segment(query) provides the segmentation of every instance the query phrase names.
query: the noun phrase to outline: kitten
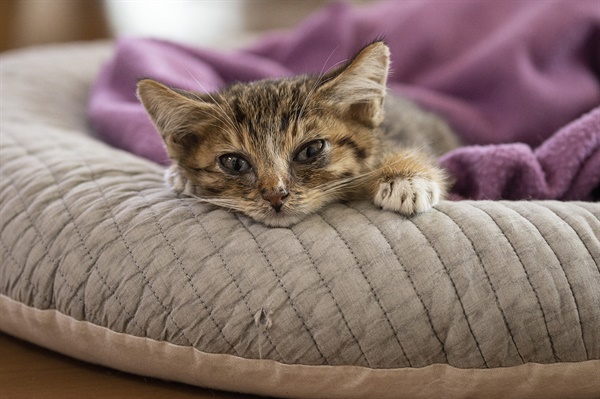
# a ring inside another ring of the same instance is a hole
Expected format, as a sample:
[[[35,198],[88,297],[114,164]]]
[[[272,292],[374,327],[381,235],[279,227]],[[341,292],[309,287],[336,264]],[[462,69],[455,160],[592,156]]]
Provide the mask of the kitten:
[[[166,174],[166,180],[174,189],[207,202],[241,212],[269,226],[290,226],[329,203],[340,200],[369,198],[379,207],[406,215],[427,211],[443,197],[448,185],[444,172],[436,165],[433,157],[456,147],[457,140],[448,127],[441,119],[423,111],[410,102],[386,95],[386,82],[390,63],[388,47],[380,40],[365,47],[347,64],[322,76],[301,76],[235,84],[213,95],[196,93],[170,88],[150,79],[141,79],[138,84],[138,96],[161,134],[173,164]]]

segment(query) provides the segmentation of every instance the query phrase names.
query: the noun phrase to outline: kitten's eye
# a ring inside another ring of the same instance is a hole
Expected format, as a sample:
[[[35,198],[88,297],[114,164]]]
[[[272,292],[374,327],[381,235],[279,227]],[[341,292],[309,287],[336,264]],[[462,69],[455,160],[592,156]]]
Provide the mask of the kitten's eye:
[[[320,139],[308,143],[302,147],[296,154],[293,161],[301,162],[305,162],[310,160],[322,152],[325,147],[325,140]]]
[[[245,159],[240,156],[232,154],[227,154],[220,157],[219,161],[222,167],[228,171],[236,173],[241,173],[250,170],[251,166]]]

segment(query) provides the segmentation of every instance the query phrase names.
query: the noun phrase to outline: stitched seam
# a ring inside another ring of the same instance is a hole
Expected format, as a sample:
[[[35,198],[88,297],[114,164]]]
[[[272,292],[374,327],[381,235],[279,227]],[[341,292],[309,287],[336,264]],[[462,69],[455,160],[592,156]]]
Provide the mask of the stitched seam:
[[[129,244],[123,235],[116,221],[111,209],[105,204],[105,209],[110,213],[110,217],[129,255],[137,269],[142,276],[145,283],[148,287],[158,302],[166,312],[166,316],[171,320],[176,327],[186,339],[189,345],[193,346],[190,340],[182,329],[174,319],[170,313],[170,309],[166,306],[154,290],[153,286],[150,282],[145,274],[139,265],[133,254]],[[99,190],[104,201],[107,202],[105,195],[92,177],[91,179]],[[132,321],[136,322],[132,317]]]
[[[291,228],[290,230],[301,246],[317,273],[320,279],[333,301],[346,327],[350,333],[352,337],[356,343],[361,354],[366,364],[370,364],[369,363],[366,356],[359,341],[350,327],[348,322],[340,306],[332,292],[331,288],[326,282],[321,272],[316,265],[312,257],[304,244],[296,233]]]
[[[51,264],[53,263],[55,272],[63,279],[65,285],[82,305],[86,309],[82,299],[77,293],[75,289],[69,284],[67,279],[60,269],[59,261],[53,258],[50,254],[49,246],[45,241],[42,234],[34,222],[30,215],[23,198],[18,188],[12,178],[6,176],[6,178],[15,191],[18,199],[21,205],[22,210],[30,224],[39,238],[44,250],[44,252]],[[46,301],[50,305],[54,304],[50,298],[43,302],[45,305]],[[35,286],[34,282],[30,282],[34,288]],[[54,292],[54,282],[51,291]],[[36,287],[36,292],[40,292],[39,291]]]
[[[48,170],[49,174],[55,182],[54,186],[56,189],[59,198],[66,212],[78,235],[79,239],[83,246],[92,263],[91,264],[92,268],[97,274],[103,284],[114,297],[116,301],[122,309],[123,311],[144,334],[146,333],[145,329],[138,325],[131,315],[120,301],[116,292],[111,289],[98,269],[96,264],[81,234],[69,209],[64,200],[64,196],[59,188],[58,180],[48,165],[47,165],[40,159],[32,155],[27,148],[22,145],[13,137],[13,141],[19,145],[20,145],[24,152]]]
[[[367,282],[380,308],[383,312],[390,327],[394,333],[396,340],[401,348],[402,352],[410,367],[412,367],[412,364],[403,346],[400,341],[399,337],[399,333],[394,327],[391,321],[388,313],[384,310],[383,306],[380,301],[380,299],[367,277],[362,266],[359,265],[359,268],[364,278]],[[344,204],[347,208],[357,211],[367,220],[368,224],[376,228],[387,244],[391,252],[395,257],[398,263],[402,268],[404,270],[403,266],[393,250],[389,241],[378,227],[361,211]],[[348,243],[342,238],[346,244],[348,247]],[[339,235],[340,235],[338,231],[334,228]]]
[[[68,216],[70,221],[73,225],[81,243],[92,263],[92,268],[96,273],[106,288],[112,295],[123,311],[134,323],[142,332],[146,332],[143,328],[137,324],[119,298],[115,291],[110,288],[107,282],[98,269],[93,257],[84,240],[72,214],[64,199],[63,194],[59,188],[58,180],[48,165],[45,164],[41,159],[31,156],[47,169],[54,182],[58,196]],[[30,154],[27,148],[23,147],[25,153]]]
[[[35,298],[39,292],[37,288],[31,280],[26,276],[24,276],[24,265],[17,261],[8,247],[0,234],[0,245],[5,253],[10,259],[17,269],[18,275],[16,276],[12,273],[9,275],[14,276],[14,280],[17,281],[24,280],[28,287],[30,287],[32,293]],[[47,305],[51,305],[50,298],[43,298],[42,297],[43,301],[41,306],[44,307]],[[8,289],[6,292],[8,296]]]
[[[596,214],[585,207],[579,204],[571,202],[572,205],[576,205],[578,209],[579,209],[587,214],[590,214],[593,218],[598,219],[600,218],[600,214],[598,215],[596,215]],[[600,206],[599,209],[600,211]]]
[[[22,271],[21,265],[14,257],[11,252],[5,244],[0,236],[0,245],[6,254],[15,265]],[[19,277],[18,280],[24,280],[31,289],[33,296],[36,297],[39,291],[29,278],[25,276],[26,277]],[[46,305],[50,305],[50,298],[45,298],[42,303],[41,307],[45,307]]]
[[[299,312],[291,298],[290,294],[283,284],[280,278],[275,269],[266,255],[263,249],[258,242],[257,238],[254,235],[243,222],[240,218],[239,214],[235,213],[237,218],[256,244],[259,250],[266,261],[270,269],[273,273],[277,280],[279,285],[282,289],[288,298],[290,304],[295,311],[296,315],[311,338],[315,347],[325,363],[328,365],[330,364],[323,353],[319,347],[317,342],[312,333],[306,324],[304,319],[301,317]]]
[[[549,329],[546,316],[544,311],[537,291],[533,285],[529,275],[520,256],[517,252],[513,244],[508,237],[506,233],[494,218],[484,209],[480,208],[475,209],[479,209],[488,215],[492,221],[493,221],[502,233],[502,234],[510,245],[513,252],[517,257],[523,268],[527,280],[533,291],[537,301],[538,306],[542,314],[543,319],[545,327],[551,348],[552,353],[555,361],[560,361],[557,355],[554,344]],[[475,208],[474,206],[469,204],[471,206]]]
[[[473,331],[465,310],[464,305],[459,294],[455,283],[447,267],[441,258],[440,254],[431,241],[423,232],[420,228],[412,219],[408,219],[417,229],[426,240],[434,251],[439,261],[447,275],[450,281],[456,295],[459,304],[461,308],[468,328],[473,338],[477,348],[483,360],[485,367],[490,368],[486,360],[480,345]]]
[[[585,247],[592,260],[597,267],[597,268],[600,274],[600,266],[596,260],[588,246],[587,246],[585,241],[579,232],[567,221],[569,215],[565,215],[559,214],[559,212],[553,209],[548,206],[545,207],[548,209],[559,218],[565,222],[565,224],[569,226],[578,237],[583,246]]]
[[[364,272],[355,254],[352,250],[347,242],[336,228],[327,221],[323,215],[319,213],[320,218],[329,226],[333,229],[341,240],[345,245],[353,257],[357,266],[361,272],[368,285],[371,292],[374,296],[375,300],[378,301],[377,297],[374,295],[373,288],[364,274]],[[367,359],[367,364],[372,367],[370,363],[366,357],[364,358]],[[381,309],[381,304],[380,307]],[[385,312],[384,313],[385,316]]]
[[[388,313],[384,309],[379,298],[365,272],[363,267],[360,263],[355,253],[347,241],[342,235],[339,230],[330,223],[326,219],[322,214],[319,214],[322,220],[333,229],[349,251],[351,253],[360,272],[368,286],[370,291],[374,298],[377,304],[384,315],[386,319],[388,324],[392,331],[402,351],[404,358],[410,363],[403,347],[399,340],[397,331],[393,327],[390,319]]]
[[[589,358],[588,350],[584,339],[583,330],[583,326],[581,317],[580,310],[577,299],[574,292],[572,285],[566,273],[564,265],[548,241],[546,237],[535,224],[516,210],[505,205],[501,204],[503,206],[514,211],[530,223],[538,232],[544,239],[547,245],[553,253],[559,263],[564,276],[566,280],[576,308],[578,320],[580,328],[581,338],[586,355]]]
[[[173,245],[169,240],[162,226],[159,222],[155,212],[152,210],[152,206],[141,188],[140,190],[136,190],[144,200],[147,206],[146,209],[151,213],[154,223],[160,232],[163,238],[169,247],[174,258],[178,264],[195,294],[197,299],[198,299],[208,314],[209,317],[225,341],[233,351],[239,355],[240,354],[227,338],[223,332],[223,330],[215,320],[205,301],[201,297],[189,274],[183,265],[183,263],[177,254]],[[171,319],[176,326],[181,330],[181,333],[185,336],[182,328],[178,326],[173,317]],[[93,175],[93,172],[91,167],[85,159],[84,162]],[[126,176],[137,186],[137,182],[129,175]],[[116,222],[113,216],[113,220],[116,226]],[[188,337],[188,343],[192,344]],[[95,183],[98,188],[101,191],[97,184]],[[119,233],[121,232],[119,228]]]
[[[135,258],[135,257],[129,244],[122,232],[120,227],[117,222],[114,214],[112,210],[108,205],[108,200],[104,192],[95,179],[93,170],[86,160],[82,158],[80,158],[85,166],[87,167],[90,172],[90,180],[95,185],[103,200],[104,209],[110,214],[110,217],[129,255],[137,269],[142,276],[143,280],[165,312],[167,317],[175,326],[186,340],[190,346],[194,346],[191,341],[184,331],[175,320],[170,308],[166,306],[157,293]]]
[[[167,237],[156,215],[152,209],[150,203],[144,194],[142,190],[138,190],[140,196],[144,198],[148,206],[148,210],[152,215],[155,225],[159,230],[163,238],[169,247],[176,261],[179,265],[197,298],[201,303],[205,310],[208,314],[210,319],[218,330],[221,335],[230,348],[239,355],[240,354],[230,341],[226,337],[221,326],[216,321],[211,311],[208,307],[206,303],[201,297],[189,274],[183,264],[175,249],[170,241]]]
[[[375,226],[379,231],[391,250],[405,274],[415,294],[419,300],[428,320],[431,327],[432,333],[439,343],[446,362],[448,364],[448,355],[446,351],[443,343],[434,327],[430,312],[426,306],[422,297],[420,293],[417,289],[415,284],[412,278],[405,268],[398,255],[394,250],[389,239],[385,233],[362,211],[355,208],[351,208],[356,210],[365,216],[373,226]]]
[[[521,360],[524,365],[525,361],[516,343],[514,335],[510,327],[507,319],[503,309],[499,301],[498,295],[496,289],[493,284],[479,252],[475,247],[473,242],[463,229],[461,225],[456,222],[451,216],[437,208],[433,208],[434,210],[447,216],[460,230],[463,235],[469,242],[473,251],[476,255],[487,279],[494,296],[495,302],[499,311],[501,315],[515,349]]]
[[[198,224],[203,230],[207,238],[208,238],[216,252],[224,268],[227,272],[235,285],[241,296],[242,300],[245,304],[251,319],[253,319],[252,311],[246,299],[247,295],[248,294],[244,294],[239,284],[230,269],[227,265],[219,249],[202,222],[198,218],[198,217],[193,211],[189,203],[185,202],[184,203]],[[273,349],[278,356],[283,362],[283,356],[279,352],[274,344],[270,335],[266,329],[263,332],[266,336]],[[181,194],[177,194],[178,199],[181,199]]]

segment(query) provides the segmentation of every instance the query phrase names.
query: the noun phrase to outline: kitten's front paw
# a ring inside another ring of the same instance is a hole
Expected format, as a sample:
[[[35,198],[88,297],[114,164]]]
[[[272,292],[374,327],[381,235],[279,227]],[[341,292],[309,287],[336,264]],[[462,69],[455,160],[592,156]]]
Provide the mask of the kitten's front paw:
[[[406,215],[410,215],[430,210],[432,206],[438,205],[442,192],[442,187],[438,182],[424,178],[416,177],[405,178],[397,176],[394,180],[385,181],[380,183],[374,198],[375,205],[379,206],[383,209],[397,212]]]

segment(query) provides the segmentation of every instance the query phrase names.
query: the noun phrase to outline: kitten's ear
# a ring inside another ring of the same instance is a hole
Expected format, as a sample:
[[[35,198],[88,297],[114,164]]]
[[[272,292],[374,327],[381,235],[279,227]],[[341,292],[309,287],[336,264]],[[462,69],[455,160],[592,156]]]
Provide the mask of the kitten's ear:
[[[337,105],[341,107],[353,117],[366,124],[373,127],[379,125],[383,119],[383,103],[386,92],[386,85],[390,61],[390,52],[388,47],[382,40],[371,44],[362,49],[349,63],[325,77],[325,83],[320,86],[319,90],[324,93]]]
[[[195,101],[151,79],[141,79],[137,85],[137,95],[163,138],[169,156],[173,159],[180,159],[186,150],[199,144],[201,140],[201,134],[203,130],[203,125],[210,123],[215,111],[215,105],[207,102]]]

